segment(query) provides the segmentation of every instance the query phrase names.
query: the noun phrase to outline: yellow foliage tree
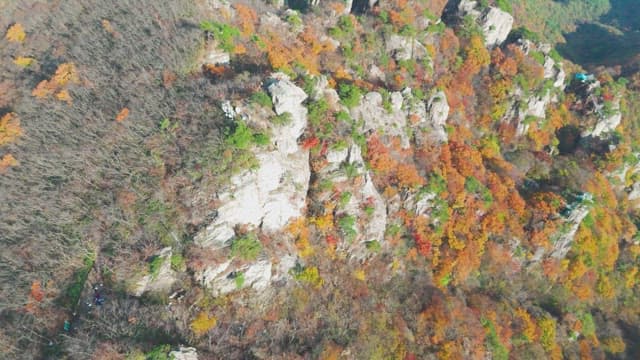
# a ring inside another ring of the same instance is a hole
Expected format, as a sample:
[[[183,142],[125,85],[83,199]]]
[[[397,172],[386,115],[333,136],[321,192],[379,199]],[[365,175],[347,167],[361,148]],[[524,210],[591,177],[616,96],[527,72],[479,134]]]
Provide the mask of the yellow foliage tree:
[[[518,308],[516,311],[516,315],[521,319],[522,323],[522,335],[530,342],[537,340],[536,331],[537,327],[530,314],[526,310],[522,308]]]
[[[538,325],[541,331],[540,342],[543,347],[546,351],[551,352],[556,346],[556,321],[552,318],[546,317],[539,320]]]
[[[15,141],[16,138],[22,134],[22,130],[20,126],[20,122],[18,117],[13,113],[6,113],[0,120],[0,146]]]
[[[12,42],[16,42],[20,43],[24,41],[26,37],[26,34],[23,27],[20,23],[16,23],[10,27],[7,31],[5,38],[9,41]]]
[[[30,57],[24,57],[20,56],[20,57],[15,58],[13,62],[14,64],[23,68],[26,68],[30,66],[34,63],[35,59],[34,59]]]
[[[200,336],[204,335],[206,333],[214,327],[215,327],[217,323],[217,319],[213,316],[209,315],[206,311],[201,311],[197,316],[191,323],[191,328],[195,335]]]
[[[610,353],[617,354],[622,353],[625,351],[626,345],[624,341],[619,337],[612,337],[606,339],[602,341],[602,343],[606,351]]]

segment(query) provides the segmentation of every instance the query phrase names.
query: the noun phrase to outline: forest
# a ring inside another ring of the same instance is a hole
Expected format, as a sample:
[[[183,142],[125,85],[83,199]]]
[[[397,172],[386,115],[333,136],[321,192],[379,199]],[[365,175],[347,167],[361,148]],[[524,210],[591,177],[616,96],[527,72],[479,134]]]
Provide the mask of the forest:
[[[363,1],[295,0],[55,1],[21,0],[0,2],[0,242],[0,351],[5,359],[124,359],[128,360],[265,359],[634,359],[640,357],[640,60],[636,45],[638,4],[623,0],[413,0]],[[612,47],[585,46],[595,33]]]

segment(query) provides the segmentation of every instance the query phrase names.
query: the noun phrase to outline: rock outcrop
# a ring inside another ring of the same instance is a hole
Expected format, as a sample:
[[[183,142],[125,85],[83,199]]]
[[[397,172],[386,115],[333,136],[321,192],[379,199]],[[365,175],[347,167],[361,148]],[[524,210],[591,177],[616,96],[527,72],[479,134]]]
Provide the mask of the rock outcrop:
[[[561,259],[565,258],[570,249],[575,237],[577,231],[584,218],[588,215],[589,211],[588,207],[584,205],[579,205],[572,209],[567,218],[566,222],[569,226],[567,230],[565,230],[553,244],[553,248],[550,253],[550,256],[554,258]]]
[[[323,178],[331,179],[338,188],[342,189],[342,193],[349,193],[348,202],[339,206],[335,211],[336,218],[352,217],[356,221],[352,229],[355,232],[351,235],[344,234],[349,240],[340,243],[338,248],[348,253],[351,258],[358,259],[364,259],[372,253],[366,248],[369,241],[376,241],[382,245],[387,222],[387,214],[386,203],[373,184],[371,175],[367,170],[359,146],[351,143],[348,147],[328,151],[326,156],[327,164],[320,172]],[[351,178],[345,174],[344,166],[349,166],[353,171]],[[319,201],[328,201],[332,193],[326,193]]]
[[[155,255],[156,259],[154,262],[160,262],[158,269],[153,273],[144,276],[136,282],[132,292],[131,290],[132,295],[139,297],[148,292],[165,292],[169,291],[177,279],[177,273],[171,268],[171,258],[173,253],[171,247],[166,247],[161,250]]]
[[[601,137],[606,134],[614,131],[620,124],[622,120],[622,115],[620,111],[620,102],[618,98],[612,102],[612,105],[610,111],[606,113],[603,110],[603,106],[599,106],[596,113],[598,117],[597,121],[593,127],[582,132],[582,136],[585,137],[589,136],[596,137]]]
[[[276,74],[269,80],[267,89],[271,95],[276,114],[291,113],[291,121],[288,125],[272,127],[272,144],[275,150],[262,151],[255,154],[259,165],[257,170],[248,170],[231,178],[229,187],[217,198],[220,203],[215,220],[195,236],[195,242],[204,247],[219,249],[228,245],[228,241],[234,236],[234,226],[241,224],[259,227],[264,231],[271,232],[279,230],[291,219],[301,215],[305,206],[310,173],[308,158],[309,152],[298,147],[297,140],[302,134],[307,124],[307,109],[301,104],[308,96],[283,74]]]
[[[238,265],[232,264],[233,260],[229,260],[221,264],[207,268],[204,272],[198,274],[197,278],[205,287],[211,291],[212,295],[217,296],[223,295],[238,290],[245,288],[251,288],[257,291],[261,291],[266,289],[270,285],[272,277],[272,263],[267,260],[260,260],[250,264]]]
[[[384,129],[385,135],[392,136],[399,136],[401,140],[403,149],[410,147],[410,140],[405,130],[407,123],[407,114],[403,110],[403,95],[399,92],[391,92],[386,107],[381,94],[377,92],[370,92],[363,97],[359,105],[351,109],[350,113],[353,119],[357,120],[363,120],[363,126],[359,131],[366,132],[373,130]]]
[[[427,51],[423,44],[420,43],[417,39],[395,34],[392,34],[386,38],[386,51],[393,56],[395,60],[400,61],[414,59],[418,60],[427,56]]]
[[[448,136],[445,127],[448,117],[450,108],[447,99],[446,95],[443,91],[439,91],[430,97],[427,103],[427,106],[429,125],[431,129],[431,135],[439,142],[448,142]]]
[[[290,81],[286,75],[276,72],[266,83],[266,88],[272,99],[275,115],[290,114],[290,122],[284,125],[274,125],[263,119],[254,119],[255,114],[240,106],[225,112],[235,114],[243,118],[247,123],[258,124],[268,127],[272,135],[269,150],[256,151],[257,169],[245,171],[231,178],[229,185],[217,200],[221,204],[217,209],[217,215],[213,222],[195,236],[196,244],[215,250],[226,247],[236,234],[234,228],[238,225],[245,225],[269,233],[280,231],[291,219],[303,216],[306,203],[306,198],[310,176],[309,159],[309,151],[298,147],[297,140],[307,127],[307,110],[302,104],[307,98],[306,93]],[[295,264],[295,256],[292,261],[286,259],[278,262],[277,267],[268,259],[261,259],[248,263],[232,259],[207,267],[195,277],[216,296],[244,288],[251,288],[258,291],[266,289],[273,281],[286,279],[288,270]]]

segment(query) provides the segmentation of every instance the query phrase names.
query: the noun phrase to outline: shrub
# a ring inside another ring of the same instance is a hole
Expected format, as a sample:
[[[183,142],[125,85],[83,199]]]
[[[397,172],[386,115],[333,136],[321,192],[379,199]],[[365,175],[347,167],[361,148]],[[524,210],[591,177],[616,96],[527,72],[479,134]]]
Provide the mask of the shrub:
[[[373,252],[376,253],[380,251],[381,250],[381,246],[379,242],[376,240],[373,240],[365,242],[365,245],[368,250]]]
[[[282,113],[282,114],[271,117],[270,121],[274,124],[280,126],[289,125],[292,121],[292,114],[288,112],[287,112]]]
[[[491,351],[492,355],[494,359],[500,359],[509,360],[509,352],[507,348],[501,343],[498,335],[494,325],[491,321],[485,318],[481,318],[481,324],[485,327],[487,334],[487,340],[488,346]]]
[[[512,8],[511,5],[508,0],[496,0],[496,6],[500,9],[506,12],[510,13],[512,12]]]
[[[353,195],[349,192],[347,191],[340,193],[339,206],[339,207],[344,208],[349,202],[352,196]]]
[[[329,109],[328,103],[323,99],[309,103],[308,108],[308,118],[311,125],[315,128],[319,127],[321,123],[325,120],[327,113]]]
[[[268,145],[270,142],[270,138],[267,134],[261,133],[257,133],[253,134],[253,140],[255,144],[262,146]]]
[[[347,240],[351,241],[356,237],[357,233],[354,227],[356,222],[356,218],[351,215],[347,215],[342,217],[338,221],[338,225],[341,231],[347,239]]]
[[[355,27],[353,23],[352,18],[348,15],[343,15],[338,19],[337,26],[329,29],[329,34],[336,38],[343,39],[348,36],[355,32]]]
[[[248,128],[244,122],[238,121],[240,122],[236,122],[235,127],[232,132],[227,130],[227,135],[226,142],[230,145],[239,150],[244,150],[248,149],[253,142],[253,135],[251,129]]]
[[[149,271],[151,275],[151,276],[155,278],[158,274],[160,270],[160,269],[164,262],[164,258],[159,256],[154,256],[149,264]]]
[[[226,24],[209,21],[202,21],[200,25],[201,30],[205,31],[213,35],[215,39],[219,42],[219,47],[227,52],[232,52],[235,46],[234,43],[234,39],[240,35],[240,31],[236,28],[232,26]]]
[[[234,281],[237,289],[241,289],[243,287],[245,280],[245,278],[244,273],[240,272],[235,276]]]
[[[242,236],[236,238],[232,241],[231,246],[231,256],[237,256],[245,260],[255,260],[258,256],[262,250],[262,245],[254,233],[249,233]]]
[[[290,270],[293,276],[296,280],[312,285],[317,288],[321,287],[324,283],[324,279],[319,275],[318,267],[304,267],[299,264],[295,264],[297,266]]]
[[[168,354],[170,350],[170,346],[165,344],[166,345],[159,345],[155,347],[150,351],[144,355],[144,359],[147,360],[170,360]]]
[[[344,83],[339,85],[338,93],[341,100],[343,104],[349,108],[352,108],[359,104],[360,100],[362,96],[362,92],[361,89],[354,85]]]
[[[185,261],[182,255],[180,254],[173,254],[170,259],[171,263],[171,268],[176,271],[180,271],[184,269],[185,267]]]
[[[271,108],[273,107],[272,99],[271,98],[268,94],[263,91],[258,91],[254,93],[253,93],[250,98],[251,102],[254,103],[258,104],[264,107]]]

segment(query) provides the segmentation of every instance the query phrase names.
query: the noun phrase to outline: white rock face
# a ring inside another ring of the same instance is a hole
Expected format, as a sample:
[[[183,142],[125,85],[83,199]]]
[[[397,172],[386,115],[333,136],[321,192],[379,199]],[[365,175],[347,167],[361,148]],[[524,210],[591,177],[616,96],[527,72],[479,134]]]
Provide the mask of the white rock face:
[[[450,107],[449,107],[446,95],[443,91],[439,91],[428,100],[427,107],[429,124],[432,129],[432,133],[436,140],[440,142],[448,142],[448,136],[445,130],[446,123],[449,113]]]
[[[461,18],[468,15],[472,17],[474,20],[478,21],[482,29],[485,40],[485,45],[490,48],[498,46],[504,42],[512,28],[514,19],[510,14],[495,7],[490,7],[482,13],[478,7],[478,2],[473,0],[461,0],[458,6],[458,16]]]
[[[556,64],[554,60],[549,56],[545,56],[544,69],[544,79],[554,79],[554,83],[553,86],[562,90],[564,90],[565,86],[566,73],[564,71],[561,64]]]
[[[298,147],[297,140],[303,132],[307,123],[307,112],[305,107],[301,104],[307,97],[303,90],[295,86],[284,74],[276,74],[267,89],[271,93],[276,113],[281,114],[287,112],[292,115],[290,124],[272,128],[272,140],[276,150],[260,152],[256,155],[259,165],[257,170],[248,170],[231,178],[229,187],[219,198],[221,205],[217,210],[217,217],[213,222],[195,236],[195,242],[204,247],[219,249],[228,245],[228,241],[234,236],[234,226],[241,224],[252,225],[268,232],[280,230],[291,219],[301,215],[305,206],[310,174],[308,157],[309,152]]]
[[[494,7],[490,7],[488,12],[482,17],[482,28],[485,38],[485,45],[489,47],[499,46],[507,37],[512,28],[514,19],[510,14]]]
[[[279,128],[274,131],[274,139],[279,150],[287,155],[298,151],[297,139],[302,135],[307,124],[307,109],[301,103],[307,99],[307,94],[300,88],[291,82],[287,76],[281,73],[277,73],[272,76],[272,82],[267,88],[272,97],[274,107],[276,114],[280,115],[289,112],[292,116],[292,120],[291,124]]]
[[[212,296],[219,296],[233,292],[241,289],[250,288],[257,291],[262,291],[268,288],[273,281],[287,281],[290,277],[289,270],[295,266],[297,258],[290,255],[284,255],[275,268],[271,261],[267,260],[258,260],[252,263],[243,265],[239,265],[230,260],[221,264],[209,267],[202,272],[196,275],[196,279],[211,292]],[[243,276],[243,282],[238,281],[239,276]]]
[[[619,100],[615,100],[613,104],[613,108],[614,114],[607,116],[600,116],[592,131],[591,129],[583,132],[582,135],[583,137],[588,136],[599,137],[607,133],[614,131],[619,125],[621,123],[622,117],[620,110],[620,105]]]
[[[341,183],[340,187],[352,194],[349,200],[343,209],[338,209],[336,213],[338,217],[349,215],[355,217],[362,225],[356,224],[354,229],[358,235],[350,242],[342,242],[338,248],[347,252],[352,259],[363,259],[372,254],[366,247],[366,242],[373,240],[383,243],[387,220],[387,214],[386,203],[375,187],[370,174],[366,169],[359,145],[352,144],[345,150],[334,151],[328,166],[322,169],[322,176],[326,178],[332,178],[335,183]],[[357,182],[351,181],[342,173],[339,166],[344,163],[348,163],[358,169],[358,174],[362,175]],[[370,207],[372,212],[368,215],[364,209]]]
[[[298,260],[298,256],[289,255],[285,255],[280,257],[278,263],[275,268],[275,272],[276,272],[272,278],[272,281],[285,281],[291,278],[289,271],[294,268]]]
[[[370,80],[385,82],[386,76],[384,72],[378,67],[374,64],[372,64],[369,69],[369,74]]]
[[[335,89],[329,87],[327,77],[321,74],[317,79],[316,84],[314,88],[313,95],[311,96],[313,100],[317,101],[324,98],[327,102],[329,106],[332,110],[338,111],[343,109],[343,107],[340,103],[340,99],[338,94]]]
[[[231,265],[232,259],[220,264],[207,267],[204,271],[197,276],[198,280],[203,283],[203,285],[211,284],[215,279],[221,276],[226,276],[230,265]]]
[[[137,282],[133,291],[133,295],[137,297],[141,296],[147,292],[168,292],[176,281],[176,272],[171,267],[172,247],[166,247],[155,255],[162,259],[162,263],[156,275],[150,274],[143,277]]]
[[[458,12],[463,15],[462,16],[466,15],[470,15],[474,17],[474,18],[478,18],[480,16],[480,12],[477,9],[478,2],[474,0],[461,0],[459,4],[458,5]]]
[[[548,94],[541,97],[535,96],[531,97],[527,103],[527,108],[525,112],[525,116],[534,116],[540,118],[544,118],[546,114],[546,108],[551,99]]]
[[[530,126],[527,122],[527,117],[531,116],[542,119],[546,117],[546,110],[549,103],[557,100],[548,93],[542,96],[535,95],[531,95],[527,98],[523,99],[524,93],[521,88],[517,88],[513,96],[514,100],[509,109],[503,118],[503,120],[509,120],[515,118],[517,119],[517,124],[516,135],[521,136],[527,133]],[[520,104],[523,100],[526,104],[526,107],[522,110]]]
[[[365,122],[361,131],[366,132],[372,130],[382,130],[385,135],[394,136],[400,136],[403,148],[408,148],[410,145],[410,140],[406,133],[405,129],[407,124],[407,114],[402,110],[403,98],[401,92],[395,92],[391,93],[391,103],[390,112],[383,107],[383,99],[381,94],[376,92],[370,92],[363,97],[359,105],[350,110],[351,115],[356,121],[361,119]]]
[[[230,63],[230,54],[218,48],[218,44],[215,42],[211,42],[207,47],[207,51],[204,60],[204,64],[213,65],[224,65]]]
[[[427,56],[427,50],[418,40],[395,34],[391,34],[386,40],[386,52],[392,54],[395,59],[399,61],[413,59],[421,59]]]
[[[195,348],[191,347],[183,347],[181,346],[178,351],[173,351],[169,353],[170,358],[174,359],[175,360],[198,360],[197,350]]]
[[[323,172],[330,172],[338,170],[342,163],[348,160],[349,153],[349,149],[350,148],[346,147],[341,149],[329,149],[326,155],[326,159],[328,164],[323,170]]]
[[[214,296],[220,296],[244,288],[253,288],[257,290],[262,290],[269,286],[271,277],[271,269],[272,265],[269,261],[263,260],[250,265],[239,267],[229,266],[230,261],[218,266],[207,268],[199,277],[200,280]],[[239,287],[237,279],[238,276],[242,276],[245,279]]]
[[[558,240],[553,244],[553,248],[551,252],[551,257],[559,259],[563,259],[570,250],[576,233],[582,221],[589,214],[589,209],[583,205],[579,205],[574,209],[572,210],[568,217],[566,222],[570,224],[570,227],[568,231],[560,236]]]
[[[245,286],[249,286],[256,290],[264,290],[269,286],[272,274],[272,266],[271,262],[264,260],[266,261],[259,261],[251,265],[245,270],[244,274],[245,282]]]
[[[370,219],[363,228],[364,239],[365,241],[374,240],[381,242],[383,241],[387,222],[386,205],[384,200],[375,187],[369,173],[365,174],[365,183],[360,193],[361,201],[365,203],[368,203],[374,208]]]

